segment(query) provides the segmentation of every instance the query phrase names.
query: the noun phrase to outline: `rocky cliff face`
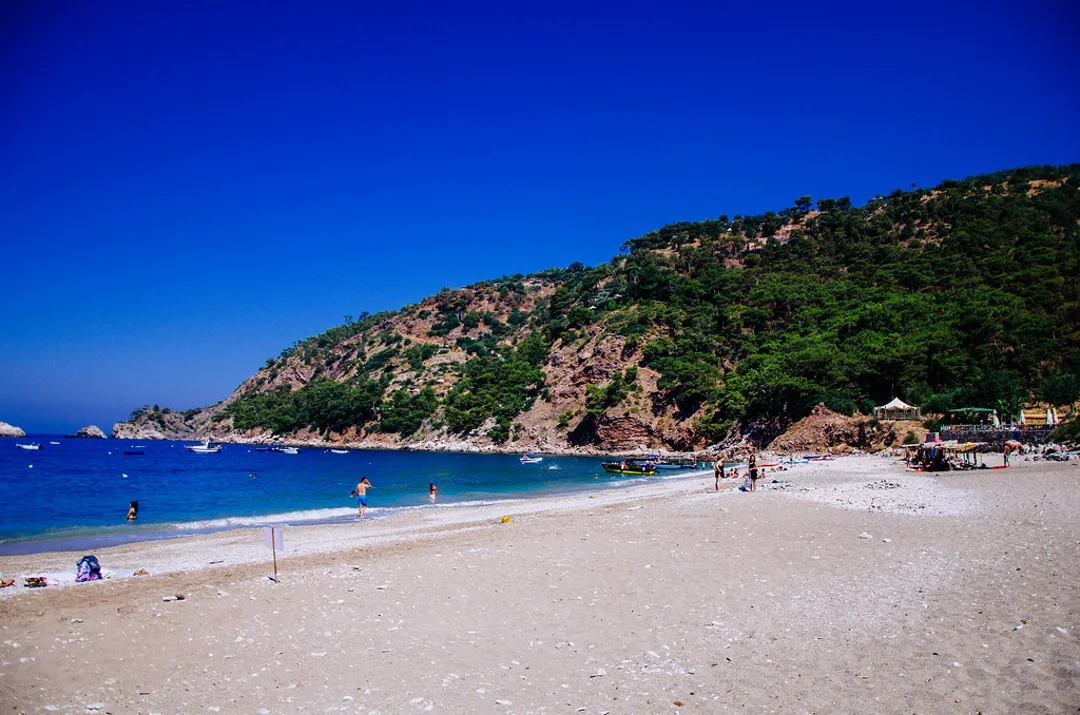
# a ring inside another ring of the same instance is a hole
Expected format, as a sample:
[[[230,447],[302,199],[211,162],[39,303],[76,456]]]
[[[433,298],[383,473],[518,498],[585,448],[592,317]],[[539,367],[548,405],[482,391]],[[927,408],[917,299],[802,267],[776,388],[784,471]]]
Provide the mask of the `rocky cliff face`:
[[[695,436],[687,416],[677,417],[657,386],[657,374],[645,367],[639,368],[636,390],[599,417],[586,415],[585,398],[588,385],[605,385],[614,374],[641,362],[640,349],[626,351],[623,337],[609,333],[603,322],[582,329],[569,339],[557,339],[540,368],[545,376],[546,393],[512,421],[510,440],[497,444],[487,433],[496,425],[493,419],[467,434],[450,434],[444,426],[442,406],[414,435],[387,434],[355,428],[324,434],[307,429],[279,436],[264,428],[238,430],[225,411],[234,401],[276,390],[295,391],[320,378],[344,381],[362,374],[374,356],[388,352],[397,352],[384,366],[366,373],[368,378],[386,380],[385,397],[400,389],[412,392],[428,386],[442,400],[462,378],[465,364],[472,356],[459,346],[460,341],[483,339],[492,331],[486,324],[461,324],[439,337],[429,334],[440,319],[440,302],[455,300],[462,317],[470,312],[485,313],[505,326],[512,323],[512,314],[532,311],[539,302],[550,299],[556,285],[540,280],[526,280],[523,292],[507,296],[495,288],[478,287],[436,296],[325,348],[303,345],[262,368],[219,405],[186,416],[167,410],[144,410],[132,420],[114,425],[114,438],[195,440],[209,438],[240,443],[263,443],[274,439],[293,444],[331,444],[365,448],[394,448],[457,451],[555,451],[588,453],[669,449],[685,450],[704,444]],[[506,345],[518,344],[537,327],[520,325],[501,338]],[[427,356],[419,361],[406,358],[407,349],[427,346]]]
[[[0,422],[0,437],[25,437],[26,435],[22,429],[4,422]]]
[[[79,429],[75,436],[79,438],[105,439],[107,437],[100,428],[94,425],[90,425]]]

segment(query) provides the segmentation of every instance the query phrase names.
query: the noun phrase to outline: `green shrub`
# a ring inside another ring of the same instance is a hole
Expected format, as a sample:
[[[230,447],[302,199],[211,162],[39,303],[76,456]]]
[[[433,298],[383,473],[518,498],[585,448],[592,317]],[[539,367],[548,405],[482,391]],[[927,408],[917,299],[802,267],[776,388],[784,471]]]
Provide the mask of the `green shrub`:
[[[568,428],[570,421],[575,416],[575,410],[568,409],[559,414],[558,417],[556,427],[559,430],[564,430]]]
[[[1075,418],[1070,421],[1064,423],[1058,426],[1051,434],[1049,438],[1051,442],[1072,442],[1080,439],[1080,418]]]

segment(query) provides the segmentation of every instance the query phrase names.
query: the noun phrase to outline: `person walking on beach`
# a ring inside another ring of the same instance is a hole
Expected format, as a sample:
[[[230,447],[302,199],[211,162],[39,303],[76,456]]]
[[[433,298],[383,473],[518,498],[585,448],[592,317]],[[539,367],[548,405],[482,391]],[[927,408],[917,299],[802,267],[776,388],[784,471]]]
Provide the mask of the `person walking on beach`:
[[[751,450],[748,461],[749,474],[750,480],[750,491],[752,492],[756,491],[756,483],[758,479],[758,471],[755,452]]]
[[[367,500],[366,491],[373,487],[367,477],[363,477],[354,490],[351,495],[356,497],[358,509],[358,517],[363,518],[367,505]]]

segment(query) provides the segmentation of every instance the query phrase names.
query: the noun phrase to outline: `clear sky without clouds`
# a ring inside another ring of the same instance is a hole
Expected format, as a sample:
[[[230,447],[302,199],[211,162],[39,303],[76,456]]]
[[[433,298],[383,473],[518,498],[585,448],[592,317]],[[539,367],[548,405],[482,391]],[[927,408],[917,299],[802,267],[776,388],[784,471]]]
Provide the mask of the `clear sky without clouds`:
[[[1073,2],[868,3],[495,2],[491,3],[87,2],[8,0],[0,8],[0,418],[32,432],[67,432],[93,422],[107,430],[137,406],[154,402],[180,409],[217,402],[285,346],[343,322],[343,315],[399,308],[445,288],[582,261],[590,266],[610,260],[624,241],[670,222],[784,209],[800,196],[851,197],[858,205],[878,193],[1022,165],[1080,162],[1079,14]]]

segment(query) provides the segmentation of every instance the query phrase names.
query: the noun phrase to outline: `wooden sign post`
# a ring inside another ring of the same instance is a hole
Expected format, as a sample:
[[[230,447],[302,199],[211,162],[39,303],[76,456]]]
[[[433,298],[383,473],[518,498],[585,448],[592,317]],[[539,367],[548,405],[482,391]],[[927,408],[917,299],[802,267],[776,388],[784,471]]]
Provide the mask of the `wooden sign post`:
[[[284,552],[283,531],[283,527],[278,527],[272,526],[270,527],[264,527],[264,544],[270,547],[272,551],[273,558],[274,576],[269,578],[276,583],[278,574],[276,558],[276,553],[279,548]]]

